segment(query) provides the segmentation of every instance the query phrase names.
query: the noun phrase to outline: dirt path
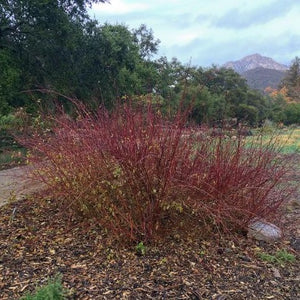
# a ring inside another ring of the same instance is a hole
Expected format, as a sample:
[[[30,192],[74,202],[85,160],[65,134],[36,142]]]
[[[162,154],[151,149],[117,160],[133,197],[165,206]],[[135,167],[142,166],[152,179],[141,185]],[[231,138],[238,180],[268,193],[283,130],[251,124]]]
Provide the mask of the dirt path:
[[[17,167],[11,169],[0,171],[0,207],[4,205],[10,201],[14,201],[19,200],[35,192],[39,191],[42,187],[41,183],[33,181],[29,176],[30,166],[21,166]]]

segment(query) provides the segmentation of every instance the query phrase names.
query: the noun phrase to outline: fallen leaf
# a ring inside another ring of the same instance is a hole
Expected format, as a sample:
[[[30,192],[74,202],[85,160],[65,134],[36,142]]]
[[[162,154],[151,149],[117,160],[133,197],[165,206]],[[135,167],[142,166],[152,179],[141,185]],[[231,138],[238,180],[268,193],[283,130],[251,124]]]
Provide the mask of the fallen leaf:
[[[71,269],[83,268],[86,269],[87,268],[86,264],[73,264],[72,266],[71,264]]]
[[[281,277],[280,273],[278,269],[274,267],[272,267],[272,270],[275,278],[281,278]]]

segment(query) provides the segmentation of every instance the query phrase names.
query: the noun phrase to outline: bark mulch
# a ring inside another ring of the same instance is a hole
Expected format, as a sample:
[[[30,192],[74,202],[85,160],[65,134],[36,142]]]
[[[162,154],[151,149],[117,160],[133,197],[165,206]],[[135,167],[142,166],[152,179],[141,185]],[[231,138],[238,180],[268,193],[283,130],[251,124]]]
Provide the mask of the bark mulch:
[[[297,263],[299,256],[299,226],[299,206],[293,205],[287,209],[289,218],[284,221],[286,234],[282,242],[270,245],[250,240],[242,236],[209,239],[197,238],[182,239],[175,235],[168,237],[166,241],[147,247],[145,255],[138,255],[134,247],[122,247],[112,240],[95,225],[77,223],[59,212],[54,202],[47,200],[35,200],[31,198],[7,205],[0,209],[0,299],[16,299],[46,282],[48,278],[61,273],[64,286],[70,291],[69,299],[270,299],[299,299],[299,267]],[[267,263],[258,257],[261,252],[273,254],[279,250],[285,249],[296,257],[296,262]]]

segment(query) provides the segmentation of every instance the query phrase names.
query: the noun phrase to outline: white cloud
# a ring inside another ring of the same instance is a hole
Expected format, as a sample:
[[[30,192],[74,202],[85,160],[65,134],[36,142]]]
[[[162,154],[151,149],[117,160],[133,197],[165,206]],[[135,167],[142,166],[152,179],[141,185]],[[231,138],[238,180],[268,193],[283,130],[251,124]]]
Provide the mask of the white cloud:
[[[185,30],[177,34],[176,44],[186,44],[191,42],[196,39],[199,35],[195,32],[190,32]]]
[[[128,2],[125,0],[111,0],[110,3],[98,3],[93,5],[93,11],[95,14],[100,13],[100,14],[113,15],[119,15],[126,14],[132,12],[142,11],[146,10],[149,6],[148,4],[135,1]]]
[[[300,2],[293,0],[250,0],[216,0],[212,1],[202,0],[153,0],[149,1],[127,0],[110,0],[111,4],[96,4],[91,12],[102,24],[106,21],[113,23],[125,23],[131,28],[136,28],[143,23],[153,29],[155,37],[161,40],[161,54],[170,57],[175,56],[183,62],[188,62],[192,56],[192,63],[208,65],[215,63],[223,63],[228,60],[237,59],[252,53],[260,53],[274,58],[284,63],[293,59],[296,55],[300,56],[300,31]]]

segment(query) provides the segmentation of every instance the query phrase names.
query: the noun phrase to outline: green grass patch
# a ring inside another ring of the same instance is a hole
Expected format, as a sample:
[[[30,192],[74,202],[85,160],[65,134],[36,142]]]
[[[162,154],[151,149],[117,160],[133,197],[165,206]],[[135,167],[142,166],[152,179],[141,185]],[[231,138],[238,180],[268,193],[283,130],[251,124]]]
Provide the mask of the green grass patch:
[[[20,300],[61,300],[66,299],[66,292],[62,284],[61,280],[61,276],[56,276],[55,278],[51,279],[49,279],[47,284],[41,287],[38,287],[33,294],[28,294],[21,298]]]
[[[296,259],[294,255],[289,253],[285,250],[278,250],[274,255],[262,252],[260,253],[258,253],[259,258],[269,263],[280,263],[278,264],[290,263],[295,262]]]

